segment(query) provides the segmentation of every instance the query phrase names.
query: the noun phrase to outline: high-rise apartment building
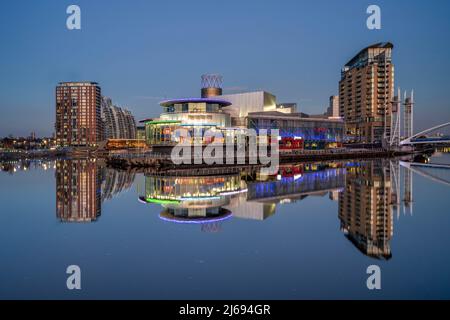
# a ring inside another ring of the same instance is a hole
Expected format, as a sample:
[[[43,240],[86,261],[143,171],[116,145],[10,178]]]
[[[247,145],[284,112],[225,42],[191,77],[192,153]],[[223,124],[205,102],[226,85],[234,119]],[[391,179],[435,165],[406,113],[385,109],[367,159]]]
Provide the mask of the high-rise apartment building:
[[[56,88],[56,121],[55,125],[56,135],[56,142],[58,146],[91,147],[97,146],[104,136],[103,129],[103,124],[101,118],[101,88],[96,82],[60,82]]]
[[[101,114],[104,125],[104,129],[105,139],[136,139],[136,124],[135,119],[129,110],[118,107],[113,104],[111,99],[106,97],[102,97],[101,110]]]
[[[379,143],[389,138],[390,132],[390,117],[391,103],[394,93],[394,66],[392,63],[392,55],[393,45],[390,43],[378,43],[362,50],[345,65],[342,71],[339,85],[340,115],[345,121],[347,138],[350,142],[369,143]]]
[[[327,111],[327,116],[331,118],[338,118],[340,117],[339,102],[339,96],[331,96],[329,100],[329,105]]]

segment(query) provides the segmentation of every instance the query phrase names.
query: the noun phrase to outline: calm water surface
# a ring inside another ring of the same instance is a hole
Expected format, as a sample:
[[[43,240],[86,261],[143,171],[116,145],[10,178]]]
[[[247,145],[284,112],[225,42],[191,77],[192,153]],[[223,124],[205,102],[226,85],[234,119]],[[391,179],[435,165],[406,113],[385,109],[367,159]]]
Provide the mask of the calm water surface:
[[[107,168],[98,161],[86,160],[62,160],[54,162],[4,163],[0,175],[0,298],[5,299],[117,299],[311,299],[450,298],[450,187],[441,181],[450,181],[450,169],[422,169],[417,174],[400,167],[398,161],[372,161],[291,165],[281,167],[277,175],[265,176],[250,172],[205,177],[161,176],[126,173]],[[66,286],[66,268],[70,265],[79,265],[82,273],[82,290],[69,291]],[[366,268],[374,263],[382,269],[382,290],[368,291]],[[450,163],[450,156],[445,154],[433,157],[432,162]]]

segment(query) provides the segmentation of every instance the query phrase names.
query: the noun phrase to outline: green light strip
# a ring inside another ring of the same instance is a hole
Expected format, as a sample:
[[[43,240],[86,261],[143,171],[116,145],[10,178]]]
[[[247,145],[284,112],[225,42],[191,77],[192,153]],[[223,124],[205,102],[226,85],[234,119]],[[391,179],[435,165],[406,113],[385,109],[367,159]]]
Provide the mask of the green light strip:
[[[176,200],[167,200],[151,198],[146,198],[146,202],[150,203],[161,204],[178,204],[182,201]]]

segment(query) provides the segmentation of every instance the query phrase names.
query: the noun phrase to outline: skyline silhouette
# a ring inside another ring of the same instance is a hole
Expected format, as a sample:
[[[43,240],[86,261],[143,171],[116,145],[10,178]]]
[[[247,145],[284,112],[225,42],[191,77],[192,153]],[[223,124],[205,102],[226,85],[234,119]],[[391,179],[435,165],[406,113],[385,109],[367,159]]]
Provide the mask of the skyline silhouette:
[[[450,119],[449,100],[446,95],[450,45],[441,36],[450,26],[446,13],[450,8],[448,1],[437,1],[430,7],[425,1],[377,1],[382,13],[382,30],[368,30],[366,25],[368,1],[321,1],[310,3],[296,1],[238,2],[214,3],[206,1],[184,2],[113,1],[90,1],[81,0],[75,3],[81,7],[82,30],[67,30],[66,25],[68,2],[41,1],[35,4],[22,1],[5,3],[0,14],[0,38],[5,45],[0,53],[0,66],[2,70],[0,100],[2,115],[0,122],[0,136],[15,135],[28,135],[32,130],[39,136],[50,136],[54,130],[55,112],[54,92],[57,82],[87,80],[99,82],[103,95],[113,98],[119,105],[129,108],[137,119],[156,116],[160,113],[159,100],[187,96],[197,96],[201,74],[212,72],[224,75],[224,93],[263,89],[276,95],[279,102],[297,102],[301,112],[317,114],[325,111],[329,96],[338,93],[338,83],[342,66],[360,50],[368,45],[382,41],[390,41],[394,44],[395,86],[405,90],[414,89],[416,94],[415,127],[419,130],[441,123],[443,119]]]

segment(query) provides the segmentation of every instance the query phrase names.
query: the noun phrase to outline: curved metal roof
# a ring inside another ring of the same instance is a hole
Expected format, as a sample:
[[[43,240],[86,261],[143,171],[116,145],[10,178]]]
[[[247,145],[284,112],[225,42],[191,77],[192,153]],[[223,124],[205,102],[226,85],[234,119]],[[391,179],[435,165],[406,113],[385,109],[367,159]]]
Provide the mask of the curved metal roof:
[[[345,64],[345,66],[349,66],[352,65],[355,60],[358,60],[361,55],[366,51],[370,49],[379,48],[386,48],[393,49],[394,47],[394,45],[390,42],[380,42],[366,47],[358,52],[358,54],[357,54]]]
[[[191,103],[203,103],[214,104],[218,104],[222,107],[228,106],[232,105],[232,103],[228,101],[219,99],[209,98],[186,98],[182,99],[177,99],[167,100],[160,102],[160,106],[166,107],[174,104]]]

